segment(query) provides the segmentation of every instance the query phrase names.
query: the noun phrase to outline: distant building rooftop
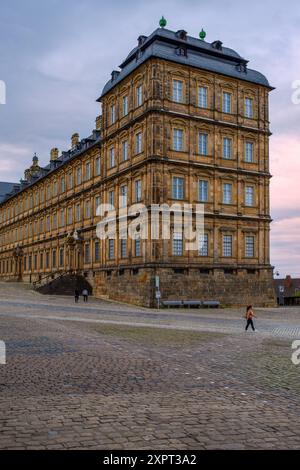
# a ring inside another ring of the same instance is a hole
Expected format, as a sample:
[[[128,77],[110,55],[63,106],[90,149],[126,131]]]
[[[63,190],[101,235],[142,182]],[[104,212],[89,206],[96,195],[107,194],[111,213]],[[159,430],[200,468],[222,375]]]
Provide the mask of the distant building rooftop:
[[[274,279],[274,285],[277,297],[283,296],[284,298],[288,298],[293,297],[299,295],[300,297],[300,278],[293,278],[289,275],[287,275],[286,278],[282,279]]]

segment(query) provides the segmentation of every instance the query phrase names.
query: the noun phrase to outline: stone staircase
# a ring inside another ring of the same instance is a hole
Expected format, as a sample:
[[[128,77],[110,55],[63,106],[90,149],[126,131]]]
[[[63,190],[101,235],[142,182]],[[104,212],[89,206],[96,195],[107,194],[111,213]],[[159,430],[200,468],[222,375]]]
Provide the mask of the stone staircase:
[[[92,287],[85,277],[77,274],[64,273],[54,279],[49,279],[49,281],[40,285],[35,285],[35,290],[42,294],[51,295],[74,295],[75,289],[77,289],[81,295],[82,289],[87,289],[90,295],[91,295],[93,291]]]

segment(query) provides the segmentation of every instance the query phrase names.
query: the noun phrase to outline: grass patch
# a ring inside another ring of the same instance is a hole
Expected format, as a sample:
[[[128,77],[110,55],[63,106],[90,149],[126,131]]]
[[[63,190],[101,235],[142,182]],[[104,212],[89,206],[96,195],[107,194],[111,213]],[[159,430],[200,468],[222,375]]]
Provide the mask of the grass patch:
[[[160,328],[144,327],[104,324],[93,324],[88,326],[89,330],[105,336],[116,337],[133,342],[151,345],[156,345],[160,346],[165,345],[188,346],[195,346],[205,342],[208,342],[225,335],[222,333],[214,333],[206,332],[188,331]]]

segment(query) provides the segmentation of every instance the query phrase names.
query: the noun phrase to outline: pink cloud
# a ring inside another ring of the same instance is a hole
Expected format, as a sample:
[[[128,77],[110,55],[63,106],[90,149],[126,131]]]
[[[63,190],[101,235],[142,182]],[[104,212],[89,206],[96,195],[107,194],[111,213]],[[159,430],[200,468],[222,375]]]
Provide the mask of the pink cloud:
[[[283,210],[290,211],[299,209],[299,215],[300,213],[300,137],[289,135],[281,135],[271,138],[270,152],[271,170],[273,177],[271,181],[271,205],[272,211]]]
[[[271,169],[273,176],[271,184],[271,214],[274,219],[271,228],[271,260],[282,277],[289,273],[300,278],[300,168],[300,137],[289,135],[279,135],[271,139],[270,153]]]

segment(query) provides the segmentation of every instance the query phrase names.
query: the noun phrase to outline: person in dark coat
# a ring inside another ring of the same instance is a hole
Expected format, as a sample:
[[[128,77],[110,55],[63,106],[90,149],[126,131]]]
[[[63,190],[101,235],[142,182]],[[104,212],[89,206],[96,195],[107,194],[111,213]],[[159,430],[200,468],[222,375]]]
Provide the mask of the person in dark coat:
[[[78,303],[79,299],[79,294],[80,296],[79,291],[78,289],[75,289],[74,298],[75,296],[75,303]]]

